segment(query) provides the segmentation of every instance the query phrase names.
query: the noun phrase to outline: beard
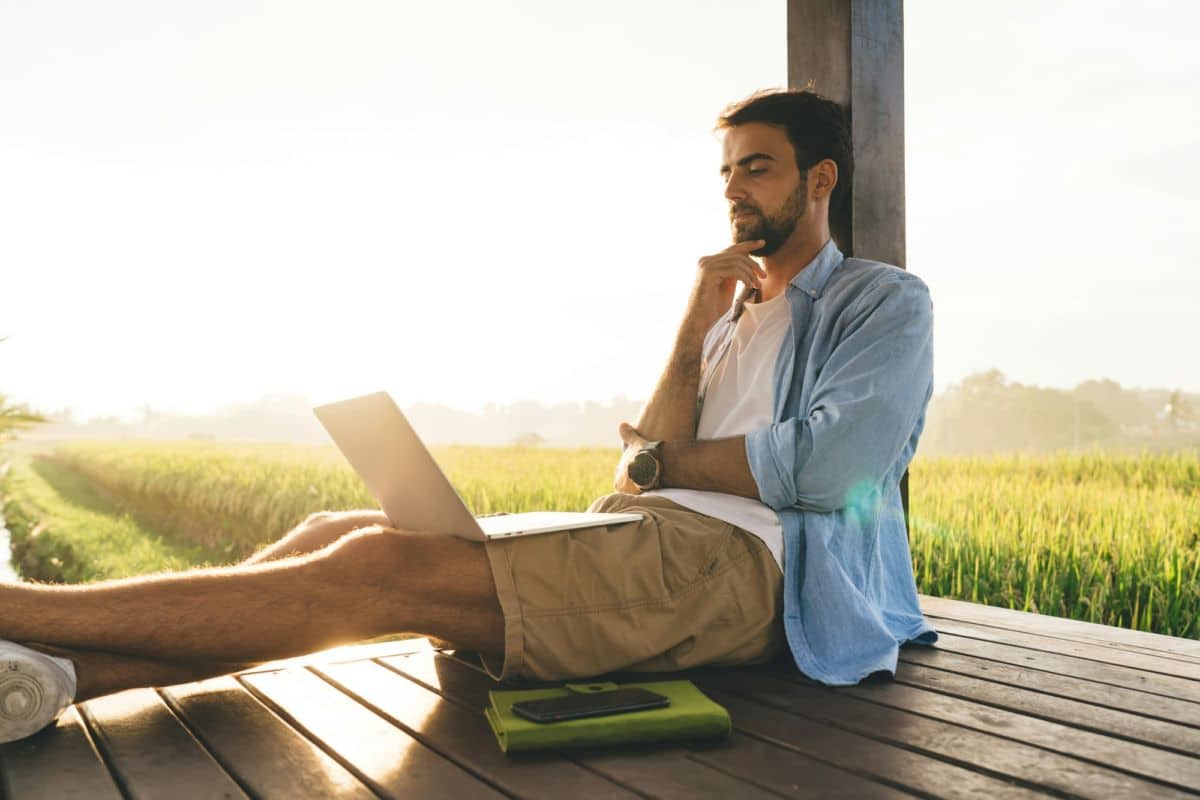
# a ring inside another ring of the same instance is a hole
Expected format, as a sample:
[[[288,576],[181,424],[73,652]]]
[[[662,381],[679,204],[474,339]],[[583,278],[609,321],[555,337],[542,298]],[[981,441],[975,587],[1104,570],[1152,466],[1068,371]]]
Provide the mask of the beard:
[[[753,212],[754,216],[744,220],[734,222],[734,242],[762,240],[766,243],[750,254],[761,257],[770,256],[777,252],[793,233],[799,221],[804,216],[807,199],[806,182],[806,175],[802,175],[799,186],[787,199],[777,214],[767,215],[756,205],[746,202],[734,206],[731,210],[731,221],[734,213],[746,211]]]

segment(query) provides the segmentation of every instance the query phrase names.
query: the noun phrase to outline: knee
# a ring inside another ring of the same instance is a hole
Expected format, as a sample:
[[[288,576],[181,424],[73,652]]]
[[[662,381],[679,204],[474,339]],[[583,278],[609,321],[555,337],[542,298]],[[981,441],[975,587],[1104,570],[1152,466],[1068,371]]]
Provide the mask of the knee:
[[[308,528],[319,527],[325,524],[333,518],[333,513],[326,511],[317,512],[311,513],[301,522],[299,527],[304,528]]]
[[[476,544],[450,536],[423,532],[403,531],[374,525],[356,529],[339,537],[324,555],[330,561],[330,574],[341,580],[397,588],[401,583],[406,593],[419,597],[424,593],[443,590],[453,581],[454,565],[467,561],[468,551]]]
[[[322,511],[309,514],[303,521],[299,527],[304,530],[321,529],[336,529],[344,532],[373,525],[387,525],[386,515],[376,511]]]
[[[387,581],[389,577],[394,578],[400,566],[404,562],[405,534],[374,525],[367,527],[360,527],[338,537],[324,554],[332,575],[339,580],[378,583]]]

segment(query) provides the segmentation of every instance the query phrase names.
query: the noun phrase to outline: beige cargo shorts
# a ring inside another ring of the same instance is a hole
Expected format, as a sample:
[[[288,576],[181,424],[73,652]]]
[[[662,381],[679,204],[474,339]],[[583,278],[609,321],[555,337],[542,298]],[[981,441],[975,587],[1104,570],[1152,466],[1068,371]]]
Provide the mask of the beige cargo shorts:
[[[701,665],[730,665],[770,661],[785,645],[782,621],[782,577],[778,564],[760,538],[729,523],[695,512],[662,497],[613,493],[595,500],[588,511],[644,513],[642,521],[487,542],[486,546],[505,622],[503,664],[488,656],[483,661],[494,678],[553,680],[589,677],[613,671],[673,671]]]

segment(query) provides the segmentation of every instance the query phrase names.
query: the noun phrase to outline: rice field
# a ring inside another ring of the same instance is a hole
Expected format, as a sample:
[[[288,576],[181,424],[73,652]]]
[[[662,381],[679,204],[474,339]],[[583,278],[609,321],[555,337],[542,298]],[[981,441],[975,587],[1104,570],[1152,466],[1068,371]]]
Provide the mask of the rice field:
[[[1160,633],[1198,638],[1200,627],[1200,456],[1183,454],[1147,456],[1101,455],[916,461],[910,469],[913,561],[918,588],[925,593]]]
[[[918,459],[911,468],[912,553],[918,589],[925,593],[1192,638],[1200,637],[1200,454],[1165,455],[1069,455],[1033,457]],[[107,499],[165,538],[225,554],[231,560],[253,552],[314,510],[373,507],[369,494],[333,448],[102,443],[59,447],[50,462],[83,478]],[[437,459],[474,513],[544,509],[581,510],[610,489],[616,450],[451,447],[434,450]]]
[[[2,521],[11,531],[12,567],[26,580],[61,583],[75,583],[200,566],[220,560],[197,545],[181,540],[169,541],[109,501],[83,476],[48,461],[30,462],[21,459],[0,483]]]
[[[249,555],[260,545],[272,541],[313,511],[378,507],[366,488],[333,447],[242,446],[130,444],[121,446],[107,443],[60,447],[47,458],[86,477],[112,499],[161,532],[237,556]],[[585,509],[595,497],[610,491],[617,450],[544,450],[517,448],[448,447],[433,450],[435,457],[473,514],[507,511]]]

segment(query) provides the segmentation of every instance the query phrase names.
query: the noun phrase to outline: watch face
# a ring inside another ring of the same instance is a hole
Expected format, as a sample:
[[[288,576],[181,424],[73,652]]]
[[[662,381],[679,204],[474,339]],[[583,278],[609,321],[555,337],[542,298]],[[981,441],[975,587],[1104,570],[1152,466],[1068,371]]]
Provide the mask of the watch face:
[[[630,463],[628,469],[628,474],[631,480],[640,487],[647,487],[654,481],[658,467],[657,460],[651,452],[639,452]]]

